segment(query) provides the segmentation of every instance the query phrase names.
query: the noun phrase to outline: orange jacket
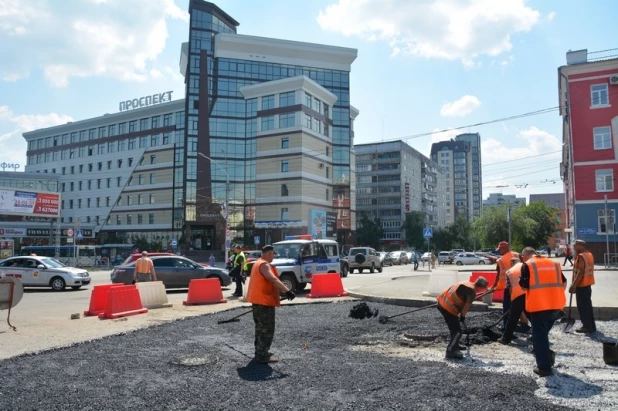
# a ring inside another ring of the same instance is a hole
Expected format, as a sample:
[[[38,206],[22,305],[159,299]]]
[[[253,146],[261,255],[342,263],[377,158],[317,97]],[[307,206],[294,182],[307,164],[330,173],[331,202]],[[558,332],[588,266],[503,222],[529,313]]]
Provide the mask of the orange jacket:
[[[511,266],[510,260],[513,258],[520,258],[519,254],[512,251],[509,251],[503,255],[496,261],[500,271],[498,275],[497,283],[495,291],[504,290],[506,287],[506,273]]]
[[[456,283],[439,295],[437,297],[438,304],[444,309],[450,313],[456,316],[460,314],[465,307],[466,301],[462,299],[457,293],[457,289],[462,285],[471,288],[474,292],[474,283],[467,281],[464,281]]]
[[[593,256],[589,251],[585,251],[585,252],[578,254],[575,264],[581,271],[581,265],[584,265],[584,271],[583,275],[580,279],[576,285],[576,287],[583,287],[590,286],[595,284],[594,271],[594,260]],[[575,277],[575,270],[573,274]],[[581,259],[583,261],[578,261]]]
[[[520,279],[521,275],[522,263],[519,263],[509,269],[506,274],[510,283],[511,287],[511,302],[522,295],[525,295],[526,291],[520,285]]]
[[[566,299],[560,264],[549,259],[533,257],[526,262],[530,273],[529,286],[526,299],[526,311],[534,313],[549,310],[561,310],[565,307]]]
[[[250,303],[259,305],[276,307],[280,306],[280,300],[279,291],[271,282],[266,279],[260,271],[260,267],[265,264],[270,265],[267,261],[261,258],[256,261],[252,268],[248,288],[246,299]],[[271,266],[270,267],[276,277],[280,277],[276,268],[277,267]]]

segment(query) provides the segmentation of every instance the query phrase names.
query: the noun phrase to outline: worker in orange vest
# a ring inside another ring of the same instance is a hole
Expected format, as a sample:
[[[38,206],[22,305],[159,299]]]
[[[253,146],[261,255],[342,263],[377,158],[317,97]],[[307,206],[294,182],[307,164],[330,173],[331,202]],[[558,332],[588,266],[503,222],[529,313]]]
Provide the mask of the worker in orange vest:
[[[142,282],[157,281],[156,273],[154,267],[153,261],[148,257],[148,251],[142,251],[142,257],[136,261],[134,279],[135,282]]]
[[[280,292],[284,292],[288,300],[294,300],[295,294],[284,285],[279,279],[279,275],[276,268],[271,265],[275,255],[274,248],[272,245],[267,245],[262,248],[262,255],[254,264],[252,268],[246,298],[248,302],[252,303],[253,316],[255,324],[255,360],[260,363],[265,364],[278,362],[278,360],[273,354],[269,352],[273,339],[275,330],[275,307],[280,307]]]
[[[553,375],[552,369],[554,361],[550,348],[548,335],[556,320],[564,314],[562,311],[566,303],[565,290],[567,281],[562,272],[560,264],[548,258],[538,257],[534,248],[526,247],[521,254],[524,261],[521,269],[520,286],[527,291],[526,297],[525,308],[529,315],[532,326],[532,342],[537,365],[533,369],[534,373],[542,377]]]
[[[591,299],[591,286],[595,284],[594,271],[594,259],[592,253],[587,250],[585,241],[581,240],[575,240],[573,247],[577,254],[574,265],[572,284],[569,289],[570,294],[576,294],[576,299],[579,316],[583,326],[575,331],[579,333],[590,333],[596,331],[596,326]]]
[[[497,273],[495,281],[488,291],[497,291],[504,290],[503,305],[503,314],[507,312],[510,308],[511,304],[510,289],[506,287],[506,282],[507,280],[506,273],[511,267],[510,262],[512,258],[520,258],[519,254],[510,250],[509,242],[503,241],[498,244],[496,251],[500,252],[501,257],[497,259],[496,269]],[[503,321],[503,328],[505,328],[509,317],[505,317]]]
[[[518,258],[512,258],[510,262],[511,267],[507,272],[507,287],[510,291],[510,300],[511,298],[510,312],[507,323],[499,343],[506,345],[510,344],[513,339],[513,334],[517,325],[520,320],[525,309],[525,290],[520,287],[520,282],[522,263]]]
[[[458,282],[450,287],[437,297],[438,304],[437,309],[443,316],[446,322],[450,332],[450,340],[446,350],[446,358],[462,359],[464,356],[461,351],[465,347],[459,346],[459,341],[462,336],[462,332],[460,322],[465,322],[465,317],[476,297],[477,292],[481,291],[487,288],[488,283],[487,279],[483,277],[479,277],[474,283],[467,281]]]

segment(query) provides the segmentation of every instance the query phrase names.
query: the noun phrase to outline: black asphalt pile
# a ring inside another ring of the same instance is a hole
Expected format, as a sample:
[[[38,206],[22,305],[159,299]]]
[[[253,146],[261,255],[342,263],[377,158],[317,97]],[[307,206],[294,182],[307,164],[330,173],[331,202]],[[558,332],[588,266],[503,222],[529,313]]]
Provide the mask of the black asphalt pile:
[[[362,319],[374,317],[378,316],[379,310],[377,309],[371,309],[364,301],[353,306],[350,310],[349,317],[356,319]]]
[[[14,358],[0,362],[0,410],[91,410],[114,409],[153,410],[426,410],[462,409],[468,410],[567,410],[534,396],[537,385],[532,378],[519,375],[505,375],[466,365],[453,367],[443,362],[425,362],[382,354],[381,345],[395,345],[395,338],[405,332],[429,335],[447,332],[446,325],[437,310],[424,310],[381,325],[377,320],[359,321],[348,316],[355,302],[284,306],[277,310],[277,330],[272,350],[281,361],[270,366],[253,363],[254,324],[250,316],[242,317],[240,322],[217,325],[218,321],[242,312],[237,310],[187,319],[151,328],[39,354]],[[382,314],[392,315],[402,311],[402,307],[375,304]]]

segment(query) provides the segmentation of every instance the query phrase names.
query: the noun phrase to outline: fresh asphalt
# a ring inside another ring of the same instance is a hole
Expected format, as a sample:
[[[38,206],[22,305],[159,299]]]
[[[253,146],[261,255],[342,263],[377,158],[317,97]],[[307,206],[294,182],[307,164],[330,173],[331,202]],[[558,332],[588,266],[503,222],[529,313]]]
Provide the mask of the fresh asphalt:
[[[568,410],[535,397],[536,383],[533,378],[520,375],[506,375],[471,367],[450,367],[444,362],[426,362],[384,355],[371,348],[380,344],[394,344],[402,333],[425,334],[447,334],[446,326],[437,310],[429,309],[382,324],[376,318],[357,320],[347,316],[355,302],[283,306],[277,312],[277,329],[272,349],[281,360],[270,366],[252,363],[254,330],[251,316],[242,317],[240,322],[220,325],[216,322],[240,314],[240,309],[181,320],[146,329],[42,353],[11,358],[0,362],[0,410],[101,410],[105,409],[170,410],[440,410],[450,409],[473,410]],[[384,315],[400,313],[405,308],[370,303]]]

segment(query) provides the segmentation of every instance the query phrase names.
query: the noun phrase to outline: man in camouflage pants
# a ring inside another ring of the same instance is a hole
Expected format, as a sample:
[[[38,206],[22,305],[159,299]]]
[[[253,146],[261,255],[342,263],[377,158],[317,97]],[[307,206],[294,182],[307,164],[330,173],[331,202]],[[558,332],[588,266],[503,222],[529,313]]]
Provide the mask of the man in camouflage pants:
[[[278,362],[278,360],[269,350],[273,340],[275,329],[275,307],[280,306],[280,298],[279,293],[284,292],[288,300],[294,300],[295,294],[290,290],[279,280],[276,268],[270,265],[274,258],[274,246],[268,245],[262,248],[262,256],[255,263],[252,268],[249,283],[246,300],[252,304],[254,323],[255,321],[255,360],[260,363],[265,364]]]

